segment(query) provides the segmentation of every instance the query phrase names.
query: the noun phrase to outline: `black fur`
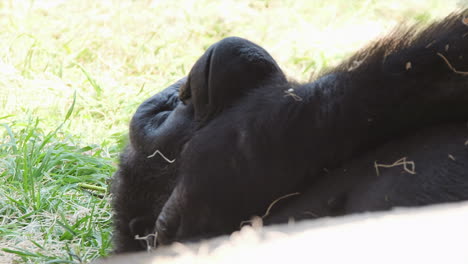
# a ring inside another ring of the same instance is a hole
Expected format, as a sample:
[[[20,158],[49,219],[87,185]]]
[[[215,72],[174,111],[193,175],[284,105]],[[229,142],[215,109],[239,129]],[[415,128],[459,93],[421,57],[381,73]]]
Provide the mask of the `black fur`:
[[[468,147],[465,143],[468,138],[468,127],[464,124],[449,125],[445,124],[421,130],[399,139],[391,141],[377,149],[369,151],[365,155],[352,160],[333,170],[324,170],[321,174],[321,179],[308,187],[301,195],[288,198],[275,204],[275,208],[269,216],[264,219],[264,224],[281,223],[286,222],[290,218],[297,220],[301,219],[343,215],[358,212],[387,210],[397,206],[420,206],[444,202],[468,200]],[[403,162],[394,164],[403,158]],[[390,165],[389,169],[381,165]]]
[[[158,242],[162,244],[223,234],[236,230],[242,220],[247,220],[253,215],[262,215],[271,202],[286,194],[297,192],[302,194],[281,201],[265,221],[269,223],[285,222],[289,216],[302,219],[372,210],[382,210],[398,206],[413,206],[468,199],[468,160],[464,140],[467,131],[463,124],[468,118],[468,75],[463,72],[468,70],[468,26],[462,22],[464,12],[458,12],[420,32],[417,28],[398,32],[378,41],[310,84],[298,84],[287,81],[278,65],[264,49],[242,38],[227,38],[215,44],[196,62],[187,79],[182,80],[142,104],[135,115],[130,127],[130,144],[122,156],[120,167],[114,178],[114,207],[116,214],[116,252],[144,249],[132,237],[158,231]],[[416,175],[401,174],[401,167],[385,170],[376,178],[373,160],[391,163],[405,156],[416,164]],[[169,163],[162,155],[146,158],[157,150],[177,161]],[[180,99],[176,96],[180,87]]]

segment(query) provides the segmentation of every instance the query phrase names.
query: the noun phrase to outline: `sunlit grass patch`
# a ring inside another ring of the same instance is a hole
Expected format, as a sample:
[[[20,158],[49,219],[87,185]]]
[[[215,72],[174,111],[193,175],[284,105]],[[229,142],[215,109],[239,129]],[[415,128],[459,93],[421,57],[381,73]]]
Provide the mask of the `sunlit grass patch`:
[[[107,189],[107,180],[114,170],[112,160],[102,147],[95,145],[83,145],[58,129],[47,129],[42,127],[39,118],[22,121],[15,121],[8,124],[0,122],[0,188],[0,244],[4,253],[14,254],[23,261],[40,263],[50,261],[81,263],[106,254],[110,246],[110,231],[111,216],[108,192],[98,193],[79,187],[83,183],[89,184]]]

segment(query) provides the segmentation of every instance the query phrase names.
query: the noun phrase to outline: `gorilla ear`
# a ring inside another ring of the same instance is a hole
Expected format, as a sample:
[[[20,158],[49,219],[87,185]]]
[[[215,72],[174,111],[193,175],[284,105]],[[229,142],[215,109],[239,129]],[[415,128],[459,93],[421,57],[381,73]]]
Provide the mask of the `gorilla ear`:
[[[191,70],[186,85],[181,88],[179,96],[181,100],[185,101],[190,99],[194,106],[195,112],[195,116],[198,120],[202,119],[206,120],[210,118],[232,104],[238,99],[248,92],[254,89],[266,81],[286,82],[286,78],[275,61],[265,49],[247,40],[236,37],[228,37],[211,46],[195,64]]]

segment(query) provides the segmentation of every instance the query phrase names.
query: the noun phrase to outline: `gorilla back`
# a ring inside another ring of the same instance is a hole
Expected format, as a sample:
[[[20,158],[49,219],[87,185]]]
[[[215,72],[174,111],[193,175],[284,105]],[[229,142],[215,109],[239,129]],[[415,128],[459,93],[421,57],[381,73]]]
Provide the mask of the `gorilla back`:
[[[131,122],[130,145],[122,156],[120,167],[114,178],[114,207],[116,215],[116,248],[118,252],[144,249],[133,238],[134,234],[144,235],[157,232],[159,244],[202,238],[231,232],[239,228],[240,222],[254,215],[262,215],[272,202],[285,194],[300,192],[294,199],[286,199],[269,216],[272,222],[280,222],[305,211],[316,210],[312,217],[339,215],[360,211],[389,209],[393,206],[413,206],[466,199],[468,190],[467,158],[463,143],[466,128],[463,124],[468,118],[468,83],[466,59],[468,55],[468,29],[463,12],[458,12],[423,30],[416,28],[397,32],[376,42],[312,83],[300,84],[288,81],[274,59],[261,47],[241,38],[231,37],[214,44],[195,64],[188,76],[142,104]],[[424,164],[424,170],[416,170],[416,175],[402,175],[400,170],[387,171],[376,179],[368,170],[373,152],[387,158],[400,153],[418,164]],[[446,165],[440,173],[431,172],[445,162],[450,153],[456,153],[457,166]],[[392,203],[377,203],[375,193],[385,193],[392,198]],[[407,186],[431,186],[433,192],[419,192],[426,187],[412,188]],[[342,166],[348,167],[348,174],[338,173]],[[311,207],[324,202],[330,206]],[[430,197],[421,202],[421,194]],[[444,149],[444,140],[451,143]],[[176,158],[173,163],[166,156]],[[424,140],[418,141],[419,132]],[[424,145],[435,146],[428,149]]]

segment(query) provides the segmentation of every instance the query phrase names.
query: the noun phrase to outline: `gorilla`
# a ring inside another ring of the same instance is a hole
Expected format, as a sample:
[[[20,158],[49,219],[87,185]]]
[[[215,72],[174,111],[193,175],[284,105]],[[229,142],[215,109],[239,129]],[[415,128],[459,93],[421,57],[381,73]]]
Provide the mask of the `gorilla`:
[[[468,10],[455,13],[423,29],[416,27],[397,31],[375,42],[310,83],[296,83],[288,80],[274,59],[262,47],[242,38],[230,37],[213,44],[196,62],[187,76],[141,104],[130,122],[130,142],[121,156],[119,169],[114,176],[112,185],[115,232],[115,253],[144,250],[147,245],[134,237],[157,234],[157,245],[165,245],[175,241],[193,241],[239,230],[240,223],[256,215],[263,216],[264,224],[281,223],[291,218],[302,219],[344,215],[359,212],[385,210],[398,206],[418,206],[455,201],[468,200],[468,73],[468,22],[465,16]]]

